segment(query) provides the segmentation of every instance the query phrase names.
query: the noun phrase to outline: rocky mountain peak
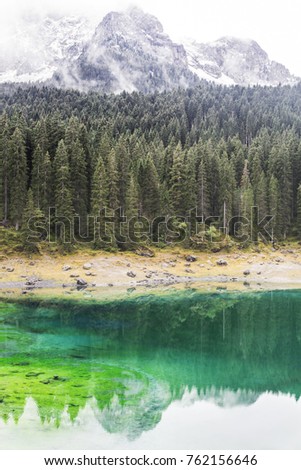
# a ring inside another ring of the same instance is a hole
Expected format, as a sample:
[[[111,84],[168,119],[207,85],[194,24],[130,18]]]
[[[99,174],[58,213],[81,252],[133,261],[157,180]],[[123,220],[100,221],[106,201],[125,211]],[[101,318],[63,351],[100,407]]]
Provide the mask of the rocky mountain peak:
[[[163,27],[159,20],[155,16],[146,13],[141,9],[137,7],[131,7],[126,10],[126,12],[137,26],[137,27],[146,32],[156,33],[158,34],[163,33]]]
[[[201,78],[226,85],[238,84],[243,86],[254,85],[264,85],[293,84],[300,80],[291,75],[283,65],[270,60],[267,53],[253,39],[240,39],[230,36],[225,36],[213,42],[203,43],[193,41],[177,44],[164,32],[162,24],[156,17],[135,6],[121,12],[114,11],[107,14],[95,29],[83,18],[54,15],[42,18],[29,14],[17,28],[11,38],[4,44],[0,45],[0,82],[41,82],[60,87],[71,87],[86,91],[91,89],[103,92],[139,91],[144,93],[169,90],[176,87],[195,86]]]
[[[95,31],[94,40],[99,40],[108,42],[115,41],[119,38],[126,38],[128,42],[140,41],[147,42],[160,38],[164,40],[170,39],[163,31],[163,27],[157,18],[152,15],[144,13],[142,10],[136,7],[132,7],[123,12],[111,12],[106,15]]]
[[[84,89],[91,87],[91,79],[93,82],[92,87],[99,90],[117,92],[124,90],[129,91],[135,90],[145,92],[163,91],[179,86],[186,87],[195,84],[196,79],[188,68],[187,56],[183,46],[174,43],[164,31],[160,22],[152,15],[147,14],[137,8],[132,8],[122,12],[112,12],[106,15],[97,28],[92,38],[87,44],[78,62],[77,67],[71,71],[71,75],[79,78],[77,82]]]
[[[215,41],[206,43],[198,43],[194,41],[186,43],[185,47],[187,52],[190,69],[196,73],[199,77],[225,84],[254,85],[265,85],[292,84],[297,81],[284,66],[276,62],[270,60],[267,53],[262,49],[256,41],[249,39],[241,39],[229,36],[225,36]]]

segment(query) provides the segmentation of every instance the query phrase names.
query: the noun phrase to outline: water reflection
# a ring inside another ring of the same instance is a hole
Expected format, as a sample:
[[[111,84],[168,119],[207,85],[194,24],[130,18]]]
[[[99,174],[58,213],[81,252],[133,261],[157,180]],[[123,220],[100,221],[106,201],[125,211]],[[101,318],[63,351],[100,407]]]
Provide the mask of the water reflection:
[[[140,443],[154,447],[145,436],[152,436],[153,442],[157,442],[156,433],[160,434],[166,448],[168,442],[176,448],[186,448],[183,443],[189,430],[170,429],[172,436],[163,437],[161,429],[170,413],[176,409],[179,422],[184,423],[191,409],[203,410],[198,419],[208,418],[208,435],[213,436],[206,448],[223,447],[218,445],[219,440],[210,424],[218,413],[218,425],[222,431],[226,421],[229,427],[247,413],[250,422],[254,416],[264,416],[271,402],[278,404],[273,409],[278,418],[268,413],[270,423],[285,415],[291,407],[295,408],[293,421],[300,417],[301,366],[301,293],[292,291],[254,294],[202,294],[191,290],[186,292],[161,296],[150,295],[113,302],[39,302],[14,305],[2,304],[0,310],[0,433],[3,449],[12,441],[18,449],[21,443],[9,436],[13,428],[15,437],[20,429],[30,425],[36,432],[36,439],[52,428],[52,439],[66,429],[76,434],[89,433],[91,438],[96,429],[104,433],[102,440],[108,448],[139,447]],[[289,445],[281,427],[271,433],[270,448],[277,442]],[[234,433],[232,448],[241,446],[242,430],[240,425]],[[250,442],[256,438],[260,447],[261,432],[257,429],[254,436],[248,432]],[[200,438],[205,439],[201,430],[196,427],[194,431]],[[60,441],[61,448],[66,448],[71,442]],[[301,435],[297,423],[293,435]],[[191,436],[191,443],[198,438]],[[266,405],[262,408],[263,397]]]

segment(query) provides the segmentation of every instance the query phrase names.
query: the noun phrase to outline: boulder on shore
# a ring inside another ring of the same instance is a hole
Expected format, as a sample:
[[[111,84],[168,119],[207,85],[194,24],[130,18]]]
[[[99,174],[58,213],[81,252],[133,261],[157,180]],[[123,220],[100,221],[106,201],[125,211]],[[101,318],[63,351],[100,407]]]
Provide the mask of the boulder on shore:
[[[187,262],[193,262],[197,261],[197,258],[193,255],[187,255],[185,258]]]

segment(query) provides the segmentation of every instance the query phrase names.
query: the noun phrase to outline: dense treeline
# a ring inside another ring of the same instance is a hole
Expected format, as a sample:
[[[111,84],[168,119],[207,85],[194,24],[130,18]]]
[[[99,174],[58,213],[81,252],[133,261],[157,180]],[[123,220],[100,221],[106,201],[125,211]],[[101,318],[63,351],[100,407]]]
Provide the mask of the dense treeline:
[[[301,85],[293,87],[262,88],[220,87],[205,82],[191,90],[149,95],[123,93],[117,96],[92,93],[85,94],[48,88],[6,86],[2,88],[0,127],[0,218],[4,225],[12,225],[17,229],[26,227],[28,219],[33,215],[42,219],[48,215],[49,207],[56,207],[56,215],[71,218],[78,215],[82,226],[75,225],[75,233],[88,234],[88,215],[97,216],[104,207],[111,211],[120,208],[120,215],[141,216],[152,219],[158,216],[186,215],[193,207],[204,217],[219,216],[226,227],[231,218],[238,215],[250,218],[252,205],[258,206],[260,215],[274,215],[269,227],[274,237],[280,239],[301,234]],[[98,236],[94,246],[102,246]]]

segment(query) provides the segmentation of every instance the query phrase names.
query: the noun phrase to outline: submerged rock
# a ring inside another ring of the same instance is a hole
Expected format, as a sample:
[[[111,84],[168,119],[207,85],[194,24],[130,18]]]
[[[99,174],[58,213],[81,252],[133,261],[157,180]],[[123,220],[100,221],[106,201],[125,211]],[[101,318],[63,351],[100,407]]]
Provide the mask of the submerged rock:
[[[61,377],[57,375],[54,375],[52,379],[55,381],[59,381],[64,382],[68,380],[69,380],[69,379],[65,377]]]
[[[127,291],[129,293],[131,293],[135,291],[137,289],[134,287],[130,287],[132,288],[128,288]]]
[[[43,375],[43,373],[41,372],[37,373],[39,372],[29,372],[24,376],[29,377],[38,377],[39,375]]]
[[[128,273],[127,271],[127,276],[132,278],[136,277],[136,275],[133,271],[129,271]]]
[[[77,286],[83,287],[81,286],[86,286],[88,285],[87,281],[86,281],[81,278],[77,279]]]

